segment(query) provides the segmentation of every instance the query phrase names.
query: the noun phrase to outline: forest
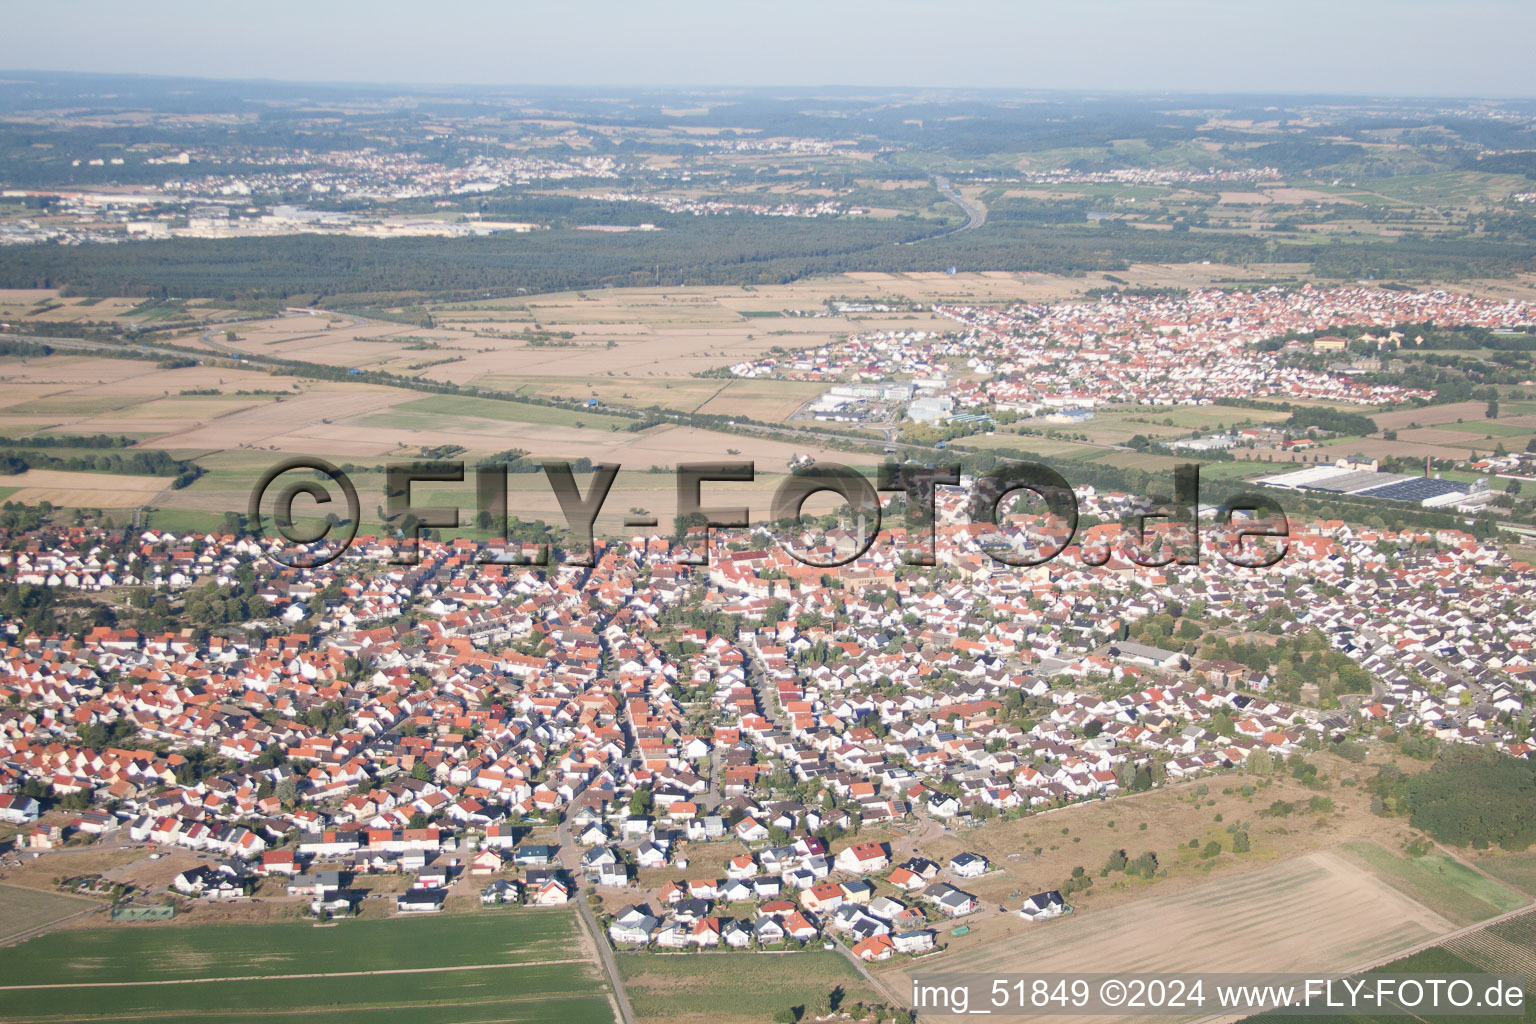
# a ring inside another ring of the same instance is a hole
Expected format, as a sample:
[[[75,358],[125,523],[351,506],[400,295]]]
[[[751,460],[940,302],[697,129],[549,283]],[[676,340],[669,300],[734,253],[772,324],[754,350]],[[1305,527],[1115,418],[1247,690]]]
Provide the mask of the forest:
[[[1507,850],[1525,850],[1536,838],[1536,763],[1491,750],[1474,747],[1450,746],[1443,750],[1433,768],[1413,776],[1404,776],[1392,766],[1383,768],[1376,781],[1377,797],[1391,800],[1398,811],[1407,813],[1413,826],[1448,844],[1485,849],[1495,844]]]
[[[811,276],[859,271],[930,272],[952,266],[964,271],[1031,271],[1070,274],[1123,269],[1133,263],[1311,261],[1317,273],[1336,278],[1455,279],[1536,270],[1536,250],[1527,244],[1476,238],[1366,240],[1346,246],[1262,238],[1234,232],[1157,232],[1132,230],[1115,222],[1050,224],[1029,217],[992,219],[976,230],[940,237],[952,224],[914,219],[801,219],[730,214],[704,218],[679,218],[663,230],[615,234],[562,229],[461,239],[375,239],[317,235],[128,242],[114,245],[71,246],[48,244],[0,248],[0,288],[60,287],[65,294],[197,298],[242,301],[306,297],[307,301],[360,302],[375,296],[429,296],[442,300],[611,286],[781,284]]]

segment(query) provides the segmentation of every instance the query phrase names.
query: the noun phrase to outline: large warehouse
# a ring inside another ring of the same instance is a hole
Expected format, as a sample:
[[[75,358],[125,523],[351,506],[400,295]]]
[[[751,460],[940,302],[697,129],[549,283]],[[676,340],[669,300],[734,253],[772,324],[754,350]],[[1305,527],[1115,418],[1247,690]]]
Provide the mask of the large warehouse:
[[[1341,460],[1335,464],[1315,466],[1261,478],[1257,482],[1263,485],[1289,490],[1337,494],[1415,503],[1430,508],[1453,506],[1481,505],[1490,494],[1485,480],[1465,482],[1418,475],[1379,472],[1373,463],[1360,464]]]

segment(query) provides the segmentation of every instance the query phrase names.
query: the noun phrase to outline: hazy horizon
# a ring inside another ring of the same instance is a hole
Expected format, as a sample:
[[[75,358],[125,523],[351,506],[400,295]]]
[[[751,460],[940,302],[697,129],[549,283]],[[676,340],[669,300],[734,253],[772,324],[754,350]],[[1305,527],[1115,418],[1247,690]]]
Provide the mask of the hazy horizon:
[[[77,0],[67,26],[58,24],[58,7],[12,9],[0,48],[0,66],[30,73],[94,73],[323,84],[496,87],[787,89],[844,88],[1488,98],[1536,98],[1536,80],[1526,51],[1536,34],[1536,6],[1512,0],[1483,0],[1452,6],[1432,0],[1295,1],[1282,10],[1210,0],[1086,0],[1068,5],[980,0],[936,4],[919,0],[848,0],[832,5],[745,2],[725,8],[695,0],[640,6],[601,0],[573,10],[526,4],[465,4],[424,17],[419,8],[391,0],[313,5],[277,0],[256,16],[173,0],[131,7],[94,0]]]

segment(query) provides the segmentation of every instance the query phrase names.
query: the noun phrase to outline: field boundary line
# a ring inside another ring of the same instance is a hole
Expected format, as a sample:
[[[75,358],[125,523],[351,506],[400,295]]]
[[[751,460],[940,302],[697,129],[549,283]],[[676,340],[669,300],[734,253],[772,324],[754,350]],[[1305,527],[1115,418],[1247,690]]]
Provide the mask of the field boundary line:
[[[264,981],[443,973],[574,964],[590,964],[585,957],[524,962],[470,965],[455,965],[426,968],[412,968],[264,975],[111,982],[52,983],[0,986],[0,991],[146,987],[190,984]]]

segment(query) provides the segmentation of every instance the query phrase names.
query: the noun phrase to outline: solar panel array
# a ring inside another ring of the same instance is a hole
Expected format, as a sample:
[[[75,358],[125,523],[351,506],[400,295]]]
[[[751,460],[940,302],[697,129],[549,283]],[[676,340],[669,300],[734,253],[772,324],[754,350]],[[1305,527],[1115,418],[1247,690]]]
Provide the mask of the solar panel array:
[[[1338,494],[1407,502],[1419,502],[1444,496],[1470,493],[1470,485],[1461,482],[1404,474],[1336,467],[1316,466],[1259,479],[1258,483],[1304,491]]]
[[[1466,493],[1468,484],[1450,480],[1416,477],[1410,479],[1358,492],[1359,496],[1399,501],[1421,502],[1427,499],[1454,493]]]

